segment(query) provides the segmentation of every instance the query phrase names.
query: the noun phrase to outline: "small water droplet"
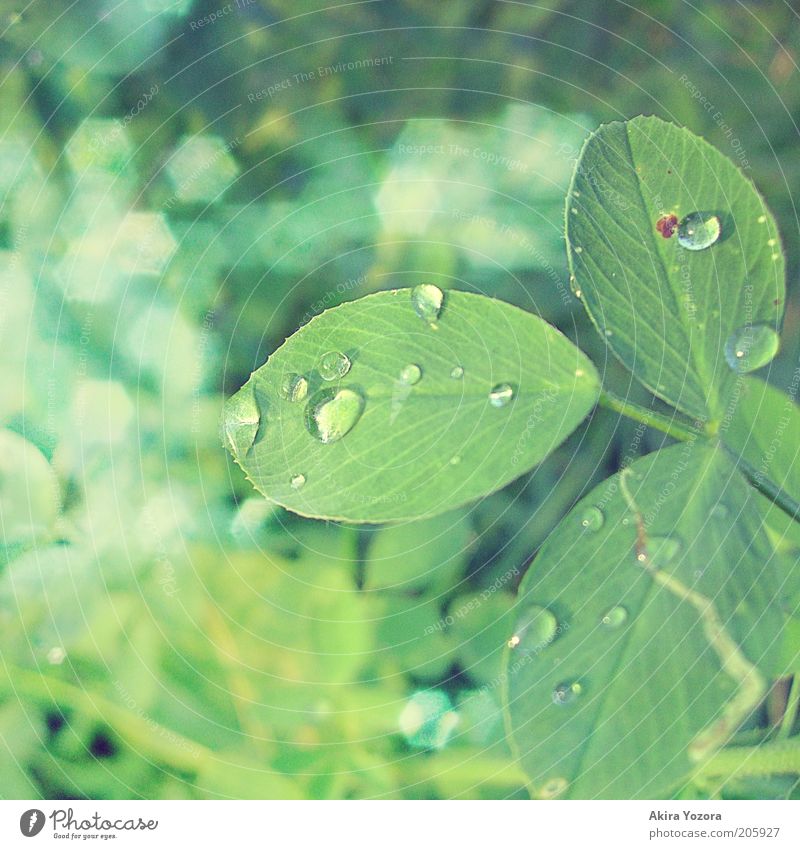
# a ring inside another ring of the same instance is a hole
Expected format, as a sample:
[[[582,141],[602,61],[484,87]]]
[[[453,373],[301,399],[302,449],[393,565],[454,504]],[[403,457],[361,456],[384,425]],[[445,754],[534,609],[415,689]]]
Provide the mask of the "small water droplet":
[[[280,394],[283,399],[293,403],[302,401],[306,398],[308,390],[308,380],[302,375],[290,373],[284,377],[280,389]]]
[[[504,407],[510,403],[514,396],[514,389],[509,383],[502,383],[494,386],[489,393],[489,400],[492,406],[499,408]]]
[[[47,652],[47,660],[50,665],[61,665],[66,658],[66,652],[62,646],[54,646]]]
[[[460,464],[462,458],[458,455],[454,455],[449,461],[450,465],[456,465]]]
[[[321,356],[318,365],[318,370],[322,378],[327,381],[332,381],[340,378],[346,375],[349,371],[351,367],[351,361],[344,353],[337,351],[328,351]]]
[[[301,474],[297,474],[292,477],[290,482],[293,489],[298,490],[302,488],[306,484],[306,479],[305,475]]]
[[[326,444],[338,441],[352,429],[362,414],[365,404],[363,397],[355,390],[344,388],[340,389],[328,388],[318,392],[308,401],[304,418],[306,428],[313,437]]]
[[[420,380],[422,376],[422,370],[417,364],[411,363],[405,366],[404,366],[400,373],[400,382],[409,386],[417,384]]]
[[[412,304],[415,311],[418,316],[434,328],[441,311],[444,299],[444,295],[441,289],[432,284],[423,283],[418,285],[412,289],[411,296]]]
[[[730,513],[729,509],[725,503],[721,502],[716,502],[713,506],[710,511],[712,516],[719,519],[727,519]]]
[[[537,797],[543,800],[551,799],[555,799],[562,795],[566,790],[568,786],[568,780],[562,777],[554,777],[549,779],[541,785],[536,793]]]
[[[720,222],[717,216],[699,212],[693,212],[683,218],[678,225],[678,240],[680,245],[688,250],[696,251],[708,248],[718,240],[721,232]]]
[[[464,373],[464,369],[459,365],[453,367],[450,373],[450,377],[454,379],[459,379],[463,377]]]
[[[579,246],[577,246],[574,248],[574,252],[577,254],[581,254],[583,250],[583,248]]]
[[[762,214],[757,218],[758,223],[766,223],[767,220],[766,215]]]
[[[605,627],[611,629],[616,629],[622,626],[628,620],[628,612],[625,607],[617,605],[608,610],[601,619],[601,624]]]
[[[761,368],[772,360],[778,351],[780,339],[777,333],[770,325],[763,323],[756,323],[751,325],[739,328],[732,333],[725,345],[725,357],[729,366],[737,373],[746,373]]]
[[[581,526],[587,530],[595,532],[599,530],[604,524],[605,517],[602,511],[597,506],[590,506],[583,511],[581,515]]]
[[[573,703],[583,691],[582,685],[576,681],[570,682],[563,682],[555,686],[552,695],[552,700],[555,705],[567,705]]]
[[[515,628],[515,632],[507,644],[509,648],[518,648],[521,653],[537,653],[543,649],[552,642],[558,629],[558,623],[554,614],[547,609],[537,605],[527,605],[519,616]]]
[[[581,299],[582,297],[582,290],[578,289],[575,289],[574,292],[576,298]]]
[[[653,567],[657,569],[664,568],[675,560],[682,548],[682,542],[676,536],[652,536],[648,538],[646,546],[647,550],[647,558]]]

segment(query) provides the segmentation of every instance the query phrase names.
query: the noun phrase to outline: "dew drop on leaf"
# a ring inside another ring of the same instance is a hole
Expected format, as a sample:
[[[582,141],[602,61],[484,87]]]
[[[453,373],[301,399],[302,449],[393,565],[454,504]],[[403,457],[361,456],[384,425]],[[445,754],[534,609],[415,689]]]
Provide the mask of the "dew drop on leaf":
[[[739,328],[732,333],[725,345],[725,357],[729,366],[737,373],[747,373],[762,367],[771,361],[777,353],[779,346],[779,337],[775,330],[769,325],[764,323],[756,323]]]
[[[573,703],[581,694],[583,690],[582,685],[576,681],[570,682],[563,682],[555,686],[552,695],[552,700],[555,705],[567,705]]]
[[[697,251],[708,248],[718,240],[721,232],[720,220],[717,216],[699,212],[693,212],[686,216],[679,222],[677,232],[679,244],[687,250]]]
[[[549,779],[538,788],[535,795],[539,798],[544,800],[551,799],[555,799],[562,795],[566,790],[568,786],[568,781],[562,777],[555,777]]]
[[[440,314],[444,299],[444,295],[441,289],[432,284],[423,283],[413,288],[411,294],[412,305],[417,315],[424,321],[433,327]]]
[[[308,381],[304,376],[293,373],[289,373],[283,378],[280,389],[280,394],[283,399],[294,403],[302,401],[306,398],[308,390]]]
[[[255,441],[261,422],[261,412],[256,397],[255,387],[251,382],[225,402],[223,413],[223,429],[226,445],[236,458],[245,455]]]
[[[516,649],[523,653],[538,653],[553,641],[558,628],[558,621],[552,612],[545,608],[537,605],[529,605],[522,612],[518,618],[513,636],[509,639],[507,644],[509,648]]]
[[[499,408],[504,407],[510,403],[514,396],[514,389],[509,383],[502,383],[494,386],[489,393],[489,399],[492,406]]]
[[[650,536],[647,541],[647,552],[651,565],[656,568],[664,568],[675,560],[682,548],[682,543],[677,537],[671,536]]]
[[[584,510],[581,516],[581,526],[589,531],[596,532],[603,526],[605,519],[603,512],[597,506],[590,506]]]
[[[461,462],[461,458],[459,455],[455,455],[449,460],[450,465],[457,465]]]
[[[337,351],[330,351],[323,354],[320,358],[318,365],[318,369],[322,378],[327,381],[332,381],[340,378],[346,375],[349,371],[351,367],[351,361],[344,353]]]
[[[353,389],[344,388],[340,389],[328,388],[317,392],[309,401],[306,407],[304,419],[306,428],[313,437],[326,444],[338,441],[350,432],[362,414],[365,403],[363,397]]]
[[[618,605],[605,612],[601,619],[601,624],[608,629],[616,629],[624,625],[628,618],[628,612],[625,607]]]
[[[400,373],[400,382],[406,385],[414,385],[418,383],[422,376],[422,369],[416,364],[412,363],[403,367]]]
[[[712,516],[719,519],[724,519],[728,518],[729,514],[729,509],[725,503],[721,502],[716,502],[713,506],[710,511]]]
[[[302,488],[305,485],[306,479],[305,475],[301,474],[297,474],[292,477],[290,482],[293,489],[298,490]]]
[[[461,379],[464,374],[464,369],[460,365],[456,365],[458,366],[453,367],[450,373],[450,377],[454,379]]]

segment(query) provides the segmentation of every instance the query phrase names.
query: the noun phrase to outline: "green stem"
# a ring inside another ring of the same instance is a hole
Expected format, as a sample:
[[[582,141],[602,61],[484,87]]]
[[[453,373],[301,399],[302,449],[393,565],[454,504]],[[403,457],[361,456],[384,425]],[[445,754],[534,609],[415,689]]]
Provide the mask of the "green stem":
[[[697,777],[729,779],[739,777],[747,777],[789,774],[800,775],[800,741],[793,739],[752,747],[730,747],[719,750],[700,766],[696,773]]]
[[[776,484],[768,478],[758,469],[743,458],[723,445],[723,447],[736,464],[738,469],[753,487],[772,502],[792,519],[800,524],[800,504]]]
[[[685,423],[674,417],[670,417],[642,407],[618,396],[606,390],[601,390],[599,401],[600,406],[619,412],[629,418],[657,429],[676,439],[683,441],[691,441],[704,434],[689,423]]]
[[[0,693],[27,699],[42,706],[63,705],[89,714],[111,727],[116,734],[134,750],[147,755],[154,761],[169,766],[178,771],[195,774],[213,755],[210,750],[170,729],[165,728],[146,716],[140,711],[136,714],[104,698],[59,679],[49,677],[7,664],[0,667],[0,675],[5,672],[6,679],[0,678]]]
[[[800,673],[796,672],[793,676],[792,682],[783,717],[777,736],[778,739],[784,739],[788,738],[794,725],[800,704]]]

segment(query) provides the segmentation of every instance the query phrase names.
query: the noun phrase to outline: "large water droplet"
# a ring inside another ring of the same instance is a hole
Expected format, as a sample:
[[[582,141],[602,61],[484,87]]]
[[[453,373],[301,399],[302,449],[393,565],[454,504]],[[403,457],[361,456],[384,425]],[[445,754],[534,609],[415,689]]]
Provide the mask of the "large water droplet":
[[[552,700],[555,705],[567,705],[573,703],[583,691],[582,685],[576,681],[570,682],[563,682],[555,686],[552,695]]]
[[[299,402],[306,398],[308,390],[308,381],[304,376],[293,373],[289,373],[282,379],[280,390],[280,394],[282,398],[291,402]]]
[[[454,379],[459,379],[463,377],[464,373],[464,369],[459,365],[452,367],[450,374],[450,377]]]
[[[589,531],[596,532],[603,526],[605,519],[603,512],[597,506],[590,506],[584,510],[581,516],[581,526]]]
[[[301,474],[297,474],[292,477],[290,482],[293,489],[298,490],[302,488],[306,484],[306,479],[305,475]]]
[[[756,323],[751,325],[739,328],[732,333],[725,345],[725,357],[729,366],[737,373],[747,373],[762,367],[771,361],[777,353],[779,346],[779,336],[770,325],[762,323]]]
[[[605,627],[611,629],[615,629],[624,625],[628,618],[628,612],[625,607],[618,605],[608,610],[601,618],[601,624]]]
[[[546,647],[555,637],[558,627],[557,619],[552,612],[545,608],[537,605],[529,605],[522,612],[517,621],[514,635],[508,640],[508,647],[516,649],[524,653],[536,653]]]
[[[255,387],[253,383],[249,382],[238,392],[226,401],[223,410],[223,430],[226,445],[235,457],[244,456],[254,443],[260,427],[262,411],[257,400]]]
[[[502,383],[494,386],[489,393],[489,400],[492,406],[499,408],[504,407],[510,403],[514,396],[514,389],[509,383]]]
[[[411,294],[412,305],[417,315],[427,323],[433,327],[440,315],[444,299],[444,295],[441,289],[432,284],[423,283],[413,288]]]
[[[417,384],[420,380],[422,376],[422,369],[416,364],[412,363],[403,367],[400,373],[400,382],[409,386]]]
[[[679,222],[677,232],[679,244],[687,250],[696,251],[706,249],[716,242],[719,238],[721,230],[719,218],[714,215],[698,212],[694,212],[686,216]]]
[[[647,541],[647,552],[651,565],[656,568],[664,568],[675,560],[682,548],[682,542],[677,537],[671,536],[650,536]]]
[[[310,434],[323,443],[332,443],[344,437],[354,426],[362,414],[365,402],[362,396],[354,390],[345,388],[340,389],[328,388],[317,392],[309,401],[305,410],[305,425]]]
[[[332,381],[340,378],[346,375],[349,371],[351,367],[351,362],[347,355],[338,351],[328,351],[321,356],[318,365],[318,370],[322,378],[327,381]]]

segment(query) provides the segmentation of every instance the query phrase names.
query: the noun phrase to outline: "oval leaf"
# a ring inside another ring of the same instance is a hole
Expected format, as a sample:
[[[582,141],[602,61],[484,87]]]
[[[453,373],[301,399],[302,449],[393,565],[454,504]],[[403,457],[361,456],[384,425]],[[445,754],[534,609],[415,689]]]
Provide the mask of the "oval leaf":
[[[771,549],[757,506],[757,493],[746,484],[719,447],[706,443],[686,443],[651,454],[598,486],[569,513],[542,548],[520,586],[518,627],[507,656],[507,701],[514,741],[535,796],[583,798],[663,798],[685,778],[694,765],[724,743],[766,692],[766,671],[780,655],[783,620],[778,598],[783,564]]]
[[[567,200],[566,229],[572,284],[579,293],[591,318],[617,356],[650,391],[694,417],[717,419],[736,376],[728,361],[744,371],[773,357],[785,298],[784,263],[776,223],[754,186],[726,157],[691,132],[653,117],[639,117],[627,122],[606,124],[587,139],[577,165]],[[720,236],[707,248],[693,250],[714,236],[716,217]]]
[[[322,313],[288,339],[226,404],[224,428],[227,446],[256,488],[270,499],[302,515],[369,523],[434,515],[490,493],[527,471],[557,447],[589,412],[598,397],[599,378],[592,364],[569,340],[542,319],[506,303],[478,295],[450,290],[438,311],[435,297],[413,305],[411,289],[380,292]]]

